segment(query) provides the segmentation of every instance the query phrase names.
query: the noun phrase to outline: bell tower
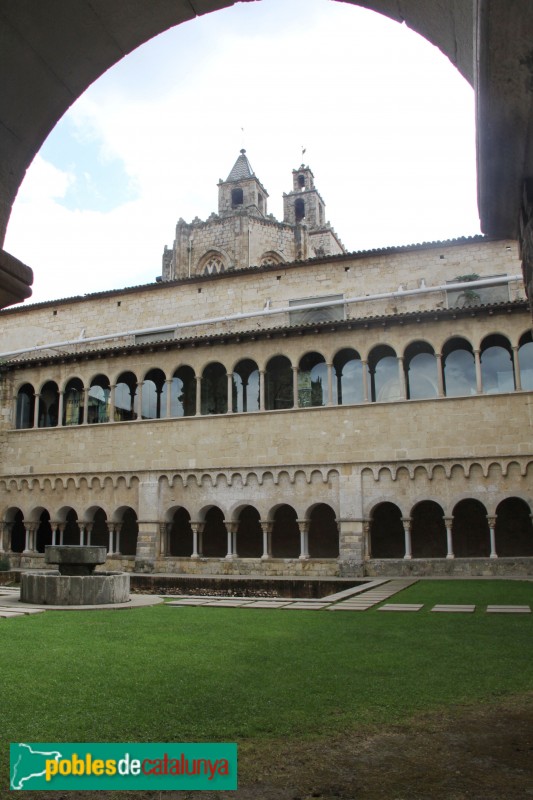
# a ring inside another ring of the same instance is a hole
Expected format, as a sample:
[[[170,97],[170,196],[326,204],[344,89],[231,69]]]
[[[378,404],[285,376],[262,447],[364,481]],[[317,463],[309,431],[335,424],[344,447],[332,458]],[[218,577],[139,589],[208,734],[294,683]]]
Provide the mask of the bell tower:
[[[265,189],[255,175],[247,158],[245,149],[241,149],[239,156],[225,181],[220,180],[218,186],[218,215],[234,214],[243,211],[256,216],[267,216],[267,202],[268,194]]]
[[[314,185],[314,176],[309,166],[301,164],[300,168],[292,171],[293,179],[293,190],[289,193],[283,195],[284,209],[284,222],[292,225],[304,224],[310,229],[323,227],[325,223],[325,205],[323,200]]]

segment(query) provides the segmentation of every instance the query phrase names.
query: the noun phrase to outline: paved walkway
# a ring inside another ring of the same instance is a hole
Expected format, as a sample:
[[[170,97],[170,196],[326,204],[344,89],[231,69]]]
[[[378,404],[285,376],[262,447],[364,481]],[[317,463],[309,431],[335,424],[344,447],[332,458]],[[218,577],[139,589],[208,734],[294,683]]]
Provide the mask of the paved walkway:
[[[397,579],[376,579],[329,595],[319,599],[297,598],[262,598],[177,595],[164,604],[170,607],[194,606],[211,607],[294,610],[364,611],[379,605],[378,612],[402,612],[409,613],[421,611],[425,604],[393,603],[384,602],[418,581],[418,579],[399,578]],[[42,606],[19,603],[20,589],[12,587],[0,587],[0,619],[5,618],[19,617],[48,610],[88,610],[129,609],[163,603],[165,598],[155,595],[131,594],[129,603],[91,606]],[[531,607],[527,605],[487,605],[486,613],[523,614],[531,614]],[[431,609],[433,613],[474,613],[476,605],[435,604]]]

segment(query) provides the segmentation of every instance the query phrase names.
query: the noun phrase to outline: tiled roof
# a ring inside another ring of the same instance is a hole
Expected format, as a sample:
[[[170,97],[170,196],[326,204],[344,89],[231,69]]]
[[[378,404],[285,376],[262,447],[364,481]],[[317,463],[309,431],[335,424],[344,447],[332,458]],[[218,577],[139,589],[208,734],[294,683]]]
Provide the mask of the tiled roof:
[[[249,178],[254,177],[254,174],[250,164],[245,154],[246,150],[242,149],[234,165],[227,178],[227,182],[243,180]]]

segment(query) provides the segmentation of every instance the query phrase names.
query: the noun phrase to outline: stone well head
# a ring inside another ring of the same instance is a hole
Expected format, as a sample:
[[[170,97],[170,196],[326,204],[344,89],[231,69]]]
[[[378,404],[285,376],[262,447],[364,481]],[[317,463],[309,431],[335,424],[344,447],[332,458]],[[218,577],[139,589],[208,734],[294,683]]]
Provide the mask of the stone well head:
[[[97,546],[53,546],[45,546],[45,563],[52,565],[57,565],[58,569],[48,570],[38,570],[21,573],[21,602],[32,603],[40,605],[71,606],[96,605],[124,603],[129,601],[130,578],[128,574],[121,572],[95,572],[95,567],[100,564],[104,564],[106,560],[106,548]]]
[[[49,545],[45,547],[45,563],[57,565],[61,575],[91,575],[94,571],[96,566],[106,563],[106,548],[101,546],[59,545]]]

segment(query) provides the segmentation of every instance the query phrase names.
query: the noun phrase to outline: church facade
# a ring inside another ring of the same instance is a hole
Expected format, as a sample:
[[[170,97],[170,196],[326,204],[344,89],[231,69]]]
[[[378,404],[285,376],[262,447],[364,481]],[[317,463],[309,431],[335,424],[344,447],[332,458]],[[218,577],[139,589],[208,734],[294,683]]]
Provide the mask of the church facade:
[[[293,170],[291,191],[285,195],[282,223],[267,213],[267,194],[242,150],[226,181],[219,181],[218,211],[206,220],[178,221],[173,245],[164,249],[161,279],[153,284],[1,311],[0,345],[1,411],[0,438],[0,558],[14,567],[41,566],[46,543],[101,543],[108,549],[108,567],[162,573],[260,575],[524,574],[533,572],[533,458],[530,435],[533,416],[533,338],[515,242],[478,237],[349,254],[329,222],[309,166]]]

